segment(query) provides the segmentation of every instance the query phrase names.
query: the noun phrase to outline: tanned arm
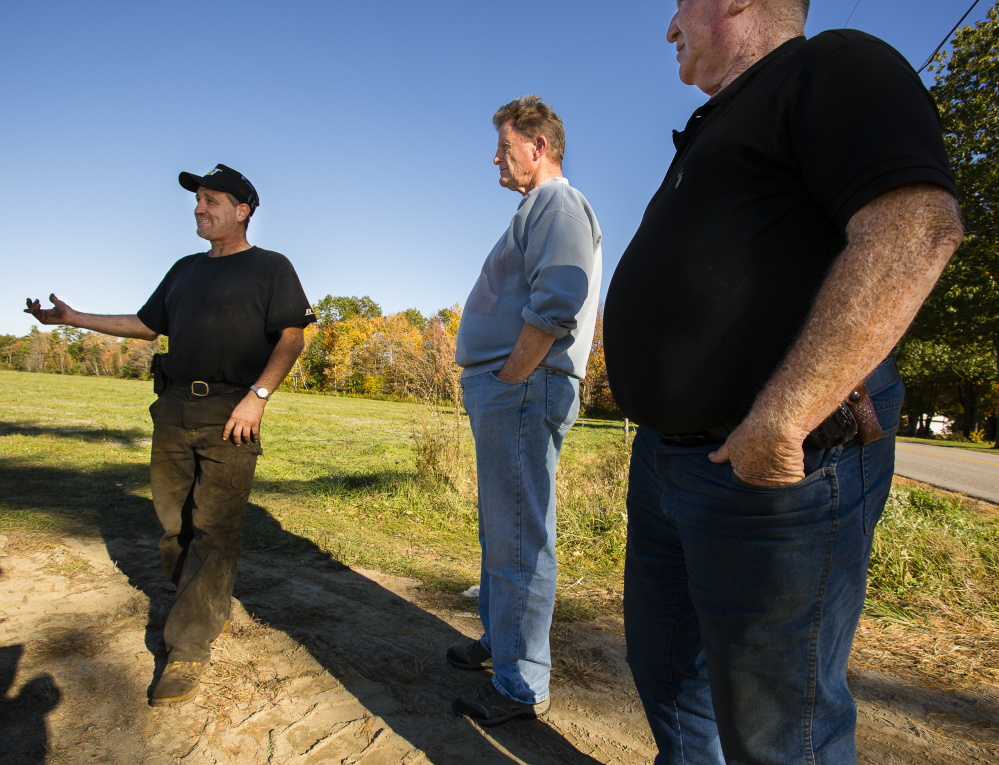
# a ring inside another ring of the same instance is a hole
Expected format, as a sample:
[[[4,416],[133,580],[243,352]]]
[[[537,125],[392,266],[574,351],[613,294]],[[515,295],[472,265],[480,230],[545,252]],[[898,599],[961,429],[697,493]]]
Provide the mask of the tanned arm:
[[[847,227],[848,244],[834,264],[817,297],[801,335],[756,400],[748,416],[710,458],[716,463],[731,462],[736,475],[748,483],[774,487],[803,479],[803,441],[888,354],[906,330],[964,236],[956,200],[948,191],[931,184],[909,184],[895,189],[873,200],[852,217]]]
[[[155,340],[159,335],[150,329],[135,315],[104,315],[83,313],[73,309],[67,304],[51,294],[49,298],[54,307],[50,309],[41,309],[39,300],[27,299],[25,312],[31,314],[44,325],[60,324],[120,337],[136,338],[146,340]]]
[[[498,378],[510,381],[522,380],[531,374],[543,360],[555,341],[555,337],[526,322],[522,328],[514,347],[504,365],[497,374]]]
[[[274,392],[290,371],[305,346],[303,327],[289,327],[281,330],[281,335],[271,354],[265,367],[255,384]],[[233,411],[223,430],[222,439],[226,440],[231,437],[236,445],[259,440],[260,424],[266,403],[264,399],[259,398],[254,391],[250,391]]]

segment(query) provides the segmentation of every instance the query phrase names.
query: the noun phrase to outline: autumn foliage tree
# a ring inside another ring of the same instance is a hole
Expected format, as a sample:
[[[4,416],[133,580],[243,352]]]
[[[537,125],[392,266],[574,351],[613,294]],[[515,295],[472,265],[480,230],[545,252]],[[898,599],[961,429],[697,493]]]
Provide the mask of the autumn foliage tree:
[[[368,296],[326,296],[313,307],[318,321],[305,327],[305,348],[283,384],[292,389],[415,400],[434,404],[440,411],[460,412],[461,393],[460,370],[453,358],[463,309],[456,303],[427,317],[414,307],[388,315]],[[100,375],[146,377],[153,352],[165,349],[166,337],[154,342],[127,340],[63,327],[44,334],[35,327],[27,337],[0,336],[0,365],[23,370]],[[616,408],[607,383],[603,349],[603,314],[599,312],[587,378],[581,387],[584,409],[591,416],[614,416]]]
[[[583,409],[588,416],[619,416],[620,414],[612,395],[608,381],[603,339],[603,325],[604,313],[603,306],[599,306],[598,310],[593,340],[587,367],[586,377],[580,387],[580,396]]]

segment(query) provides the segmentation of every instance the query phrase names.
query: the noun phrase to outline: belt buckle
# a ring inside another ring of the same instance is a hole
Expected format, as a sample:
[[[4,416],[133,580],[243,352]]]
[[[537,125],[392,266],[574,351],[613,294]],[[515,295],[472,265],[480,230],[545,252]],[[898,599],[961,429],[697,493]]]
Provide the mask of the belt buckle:
[[[192,395],[202,397],[208,396],[210,391],[208,383],[201,381],[195,381],[191,383],[190,388]],[[202,393],[198,392],[195,388],[195,386],[204,386],[204,392]]]

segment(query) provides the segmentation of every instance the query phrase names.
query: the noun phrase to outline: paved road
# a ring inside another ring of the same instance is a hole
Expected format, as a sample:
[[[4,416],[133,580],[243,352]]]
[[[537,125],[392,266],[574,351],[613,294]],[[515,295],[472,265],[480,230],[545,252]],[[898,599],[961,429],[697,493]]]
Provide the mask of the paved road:
[[[982,451],[948,447],[942,447],[898,441],[896,445],[896,461],[895,474],[975,498],[999,504],[999,454],[995,451]]]

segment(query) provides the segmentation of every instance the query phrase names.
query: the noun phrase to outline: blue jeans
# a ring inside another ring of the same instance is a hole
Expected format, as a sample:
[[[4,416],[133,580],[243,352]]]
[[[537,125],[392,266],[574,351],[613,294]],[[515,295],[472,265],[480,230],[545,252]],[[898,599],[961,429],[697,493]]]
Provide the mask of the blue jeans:
[[[555,596],[557,570],[555,476],[563,439],[579,413],[578,379],[540,367],[523,381],[505,382],[491,372],[462,379],[463,395],[475,442],[477,466],[479,535],[482,554],[478,611],[485,631],[480,641],[492,652],[493,682],[499,692],[513,700],[536,704],[548,698],[551,666],[549,636]]]
[[[793,485],[776,488],[755,487],[738,480],[729,464],[713,464],[706,455],[718,446],[674,447],[648,429],[640,428],[634,442],[628,493],[628,534],[624,603],[628,661],[659,749],[656,764],[766,763],[770,765],[855,763],[856,709],[846,681],[847,662],[864,600],[872,534],[887,499],[893,473],[895,433],[904,390],[898,380],[873,398],[885,436],[863,448],[851,443],[824,451],[806,447],[806,478]]]

